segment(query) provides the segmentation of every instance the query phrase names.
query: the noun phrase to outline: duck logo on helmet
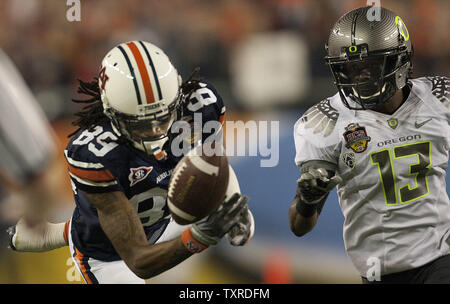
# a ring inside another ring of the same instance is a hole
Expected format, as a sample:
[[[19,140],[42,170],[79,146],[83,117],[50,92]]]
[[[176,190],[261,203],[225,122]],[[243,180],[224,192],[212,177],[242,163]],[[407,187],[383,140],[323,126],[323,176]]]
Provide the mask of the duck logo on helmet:
[[[399,28],[400,35],[404,38],[405,41],[408,41],[409,39],[409,33],[407,28],[405,24],[401,18],[402,17],[396,16],[395,21],[396,24]]]

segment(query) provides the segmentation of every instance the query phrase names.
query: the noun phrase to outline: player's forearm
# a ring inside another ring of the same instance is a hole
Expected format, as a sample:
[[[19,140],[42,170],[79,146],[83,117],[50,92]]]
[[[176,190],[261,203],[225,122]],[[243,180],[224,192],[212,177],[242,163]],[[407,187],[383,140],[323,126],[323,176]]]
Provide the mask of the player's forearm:
[[[301,215],[298,210],[297,205],[299,202],[300,198],[296,197],[290,207],[289,212],[289,219],[291,231],[297,236],[302,236],[309,232],[313,229],[317,222],[318,215],[317,211],[313,212],[311,215],[307,216]]]
[[[183,244],[180,237],[171,240],[153,245],[149,245],[138,248],[135,252],[133,264],[131,269],[135,274],[141,278],[146,279],[153,277],[163,272],[172,268],[180,263],[190,257],[193,253],[187,250]]]
[[[132,220],[126,225],[116,223],[118,230],[123,230],[115,233],[109,230],[107,234],[118,253],[130,269],[134,273],[139,277],[144,279],[148,279],[172,268],[192,255],[185,247],[179,238],[169,241],[151,245],[147,243],[144,232],[135,230],[141,228],[139,222]]]
[[[147,279],[173,267],[190,256],[191,254],[184,246],[179,238],[171,241],[153,245],[148,244],[143,227],[135,210],[125,199],[119,192],[99,195],[89,195],[90,199],[97,208],[100,224],[116,250],[127,265],[138,277]]]

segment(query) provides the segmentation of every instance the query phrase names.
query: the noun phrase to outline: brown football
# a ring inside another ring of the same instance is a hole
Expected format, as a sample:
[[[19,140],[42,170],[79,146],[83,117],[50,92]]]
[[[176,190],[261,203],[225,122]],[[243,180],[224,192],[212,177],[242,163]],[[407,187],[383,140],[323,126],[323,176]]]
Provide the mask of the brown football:
[[[174,169],[170,179],[169,184],[167,200],[169,209],[173,218],[178,224],[185,225],[195,222],[207,216],[217,209],[224,200],[229,178],[229,168],[227,156],[222,156],[216,155],[210,156],[202,155],[198,152],[201,146],[192,150],[182,158]]]

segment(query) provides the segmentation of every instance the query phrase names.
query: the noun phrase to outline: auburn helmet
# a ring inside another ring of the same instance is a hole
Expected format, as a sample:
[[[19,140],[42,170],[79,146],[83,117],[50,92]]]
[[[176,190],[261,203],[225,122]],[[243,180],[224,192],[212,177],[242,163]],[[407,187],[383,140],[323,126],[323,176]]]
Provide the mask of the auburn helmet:
[[[99,84],[104,112],[111,120],[114,128],[132,143],[134,147],[154,156],[158,159],[162,159],[166,156],[163,147],[168,139],[168,134],[173,122],[177,119],[177,112],[180,105],[180,94],[181,78],[177,71],[166,54],[158,47],[148,42],[142,41],[132,41],[118,45],[110,50],[103,59],[99,74]]]
[[[391,98],[397,90],[405,86],[412,70],[411,60],[413,52],[410,35],[405,24],[400,16],[385,8],[374,6],[369,6],[350,11],[342,16],[333,26],[325,47],[327,52],[325,60],[330,68],[343,103],[349,108],[357,110],[363,109],[374,109]]]

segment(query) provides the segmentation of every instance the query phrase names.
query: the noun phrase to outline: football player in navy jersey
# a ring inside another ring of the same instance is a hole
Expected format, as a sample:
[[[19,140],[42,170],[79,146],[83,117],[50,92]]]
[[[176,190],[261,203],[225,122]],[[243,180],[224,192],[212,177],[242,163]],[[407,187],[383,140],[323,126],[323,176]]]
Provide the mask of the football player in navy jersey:
[[[194,113],[201,114],[201,122],[217,121],[219,125],[224,121],[225,107],[221,98],[212,85],[194,77],[194,72],[184,83],[164,52],[153,44],[142,41],[132,41],[115,46],[103,59],[99,77],[90,82],[80,81],[79,93],[88,95],[90,99],[79,101],[88,104],[76,116],[74,123],[79,128],[70,135],[72,139],[64,151],[73,188],[76,205],[73,215],[61,235],[70,247],[71,254],[86,283],[145,283],[145,280],[172,268],[192,255],[216,244],[225,235],[231,244],[237,246],[244,245],[252,237],[254,230],[253,216],[247,206],[247,197],[240,194],[239,184],[231,166],[229,182],[225,199],[220,208],[208,217],[189,226],[180,226],[172,220],[166,202],[168,184],[172,171],[182,156],[171,150],[172,142],[179,134],[170,131],[176,121],[194,122]],[[26,248],[30,251],[39,251],[41,248]],[[203,139],[212,134],[202,134]],[[15,250],[21,250],[20,246],[15,246]]]

